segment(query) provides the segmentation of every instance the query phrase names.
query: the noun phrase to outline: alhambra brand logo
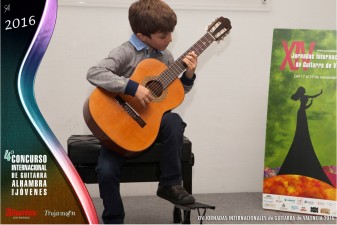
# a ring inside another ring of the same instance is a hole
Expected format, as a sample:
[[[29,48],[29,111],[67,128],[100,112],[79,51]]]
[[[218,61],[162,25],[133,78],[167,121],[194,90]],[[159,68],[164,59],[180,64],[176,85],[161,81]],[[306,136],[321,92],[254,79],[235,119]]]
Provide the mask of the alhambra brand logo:
[[[5,210],[6,210],[5,216],[8,217],[24,218],[28,218],[37,216],[37,211],[35,210],[27,210],[29,209],[22,210],[18,210],[10,208],[6,208]]]

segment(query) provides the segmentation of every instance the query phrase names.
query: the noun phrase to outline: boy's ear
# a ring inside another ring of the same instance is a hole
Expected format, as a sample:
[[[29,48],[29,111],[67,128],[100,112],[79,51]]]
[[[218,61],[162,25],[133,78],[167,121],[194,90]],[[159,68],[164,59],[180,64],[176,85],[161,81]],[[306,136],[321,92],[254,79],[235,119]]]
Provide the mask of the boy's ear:
[[[136,35],[138,39],[139,39],[144,42],[146,40],[147,36],[142,34],[143,33],[137,33]]]

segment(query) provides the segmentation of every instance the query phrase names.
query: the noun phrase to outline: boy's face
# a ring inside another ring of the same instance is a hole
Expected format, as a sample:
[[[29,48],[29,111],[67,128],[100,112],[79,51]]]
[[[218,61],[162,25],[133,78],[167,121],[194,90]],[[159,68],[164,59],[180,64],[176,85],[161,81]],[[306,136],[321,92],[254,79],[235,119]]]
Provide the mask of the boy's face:
[[[158,50],[162,51],[165,50],[172,40],[172,32],[157,32],[153,34],[151,34],[151,38],[148,37],[140,33],[137,34],[137,37],[145,43],[155,49]]]

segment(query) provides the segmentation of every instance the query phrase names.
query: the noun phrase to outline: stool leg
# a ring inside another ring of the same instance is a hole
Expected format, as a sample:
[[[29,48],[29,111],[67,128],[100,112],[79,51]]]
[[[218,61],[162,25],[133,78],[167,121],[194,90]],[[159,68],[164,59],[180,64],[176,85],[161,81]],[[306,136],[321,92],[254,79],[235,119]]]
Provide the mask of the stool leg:
[[[183,224],[190,224],[191,222],[190,221],[190,217],[191,211],[184,211],[186,210],[183,211],[184,215],[184,219]]]
[[[192,194],[192,165],[188,164],[186,165],[182,165],[183,169],[183,174],[182,172],[183,180],[183,186],[188,193]]]
[[[174,208],[173,215],[173,219],[174,223],[182,223],[182,217],[181,210],[175,207]]]
[[[192,194],[192,168],[193,164],[189,164],[189,162],[186,166],[186,164],[182,165],[183,169],[183,186],[188,193]],[[184,217],[183,224],[190,224],[190,211],[185,211],[185,210],[183,211]]]

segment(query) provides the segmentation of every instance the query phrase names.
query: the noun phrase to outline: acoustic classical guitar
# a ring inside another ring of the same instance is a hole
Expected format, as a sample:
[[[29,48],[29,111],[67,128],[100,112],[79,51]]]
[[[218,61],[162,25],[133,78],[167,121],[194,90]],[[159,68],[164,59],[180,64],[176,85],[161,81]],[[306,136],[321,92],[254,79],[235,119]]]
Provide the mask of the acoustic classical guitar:
[[[184,89],[178,77],[187,68],[183,61],[182,61],[188,52],[193,51],[199,56],[213,41],[218,41],[224,38],[231,30],[231,24],[229,19],[221,17],[218,18],[208,26],[207,33],[202,37],[190,48],[183,54],[169,67],[155,59],[144,59],[139,63],[130,79],[141,84],[149,89],[154,98],[145,108],[133,97],[128,95],[112,93],[101,88],[96,87],[85,103],[83,111],[85,120],[87,125],[94,135],[107,147],[125,156],[132,156],[145,150],[153,144],[158,134],[162,117],[164,113],[180,105],[184,98]]]

